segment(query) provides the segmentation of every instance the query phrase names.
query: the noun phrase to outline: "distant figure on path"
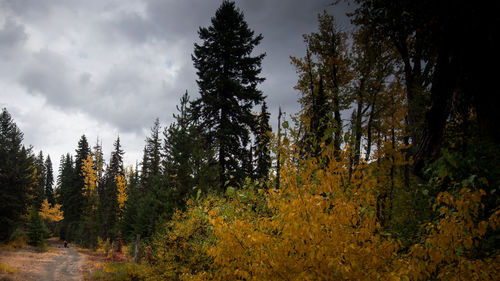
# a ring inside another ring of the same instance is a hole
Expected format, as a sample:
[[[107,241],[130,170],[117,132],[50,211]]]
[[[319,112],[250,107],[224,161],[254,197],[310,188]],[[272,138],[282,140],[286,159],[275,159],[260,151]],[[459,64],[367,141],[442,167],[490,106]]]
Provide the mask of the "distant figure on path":
[[[64,248],[68,248],[68,244],[67,240],[64,240]]]

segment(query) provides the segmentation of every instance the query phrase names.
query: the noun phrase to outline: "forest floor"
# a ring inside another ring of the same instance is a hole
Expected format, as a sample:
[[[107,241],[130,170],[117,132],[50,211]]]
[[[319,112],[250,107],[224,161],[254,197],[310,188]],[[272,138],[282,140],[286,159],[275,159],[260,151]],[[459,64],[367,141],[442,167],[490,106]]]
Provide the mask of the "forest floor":
[[[48,239],[47,251],[42,252],[38,252],[33,248],[26,248],[13,251],[5,250],[0,250],[0,264],[8,266],[14,270],[14,273],[0,273],[0,281],[36,280],[39,281],[68,280],[72,281],[83,280],[83,273],[87,258],[86,255],[79,252],[70,245],[70,248],[64,248],[61,242],[54,238]]]

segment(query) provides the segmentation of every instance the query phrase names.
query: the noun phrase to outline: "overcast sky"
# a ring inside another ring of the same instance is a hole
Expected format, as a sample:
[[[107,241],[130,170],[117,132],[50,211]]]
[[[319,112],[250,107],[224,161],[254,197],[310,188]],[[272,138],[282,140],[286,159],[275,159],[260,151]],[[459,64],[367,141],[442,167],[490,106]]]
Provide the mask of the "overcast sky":
[[[74,153],[80,136],[85,133],[92,147],[98,138],[102,140],[105,156],[109,158],[113,142],[119,134],[125,154],[125,164],[130,165],[141,159],[144,140],[157,116],[164,127],[171,123],[181,96],[187,90],[192,98],[198,97],[195,71],[191,58],[194,42],[200,43],[197,32],[200,26],[208,26],[222,0],[0,0],[0,107],[6,107],[24,134],[24,145],[33,145],[35,152],[43,149],[44,155],[50,154],[56,170],[61,154]],[[288,114],[298,112],[297,98],[298,94],[293,88],[297,80],[295,70],[290,64],[289,56],[304,56],[305,50],[302,34],[317,31],[317,14],[325,10],[337,17],[341,28],[348,28],[345,4],[331,7],[332,0],[242,0],[235,3],[243,12],[250,28],[265,37],[253,54],[266,52],[262,76],[267,79],[259,87],[267,97],[272,123],[275,127],[279,105]]]

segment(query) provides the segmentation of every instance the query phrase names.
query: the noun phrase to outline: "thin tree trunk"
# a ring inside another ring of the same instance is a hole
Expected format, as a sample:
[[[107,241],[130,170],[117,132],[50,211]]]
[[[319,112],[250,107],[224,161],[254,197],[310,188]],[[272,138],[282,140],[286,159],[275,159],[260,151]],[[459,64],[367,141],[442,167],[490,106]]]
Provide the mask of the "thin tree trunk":
[[[280,187],[280,176],[281,156],[281,116],[282,114],[281,107],[279,107],[278,122],[278,146],[277,153],[276,176],[276,187],[274,188],[279,189]]]
[[[371,155],[372,141],[372,129],[375,116],[375,112],[376,96],[373,99],[372,103],[370,105],[370,114],[368,118],[367,129],[367,141],[366,158],[365,158],[368,163],[369,160]]]

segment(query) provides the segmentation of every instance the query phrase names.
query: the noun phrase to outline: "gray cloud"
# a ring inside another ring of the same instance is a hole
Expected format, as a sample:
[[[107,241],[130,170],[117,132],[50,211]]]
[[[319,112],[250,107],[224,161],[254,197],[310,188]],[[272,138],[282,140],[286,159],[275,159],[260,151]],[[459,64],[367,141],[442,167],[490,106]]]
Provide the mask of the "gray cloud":
[[[7,18],[4,23],[2,28],[0,30],[0,48],[3,49],[17,47],[21,45],[26,41],[28,37],[25,31],[25,27],[22,25],[16,22],[11,18]]]
[[[49,102],[59,106],[62,108],[74,105],[77,103],[78,95],[72,94],[75,90],[72,86],[73,82],[72,71],[65,61],[63,57],[47,49],[43,49],[38,52],[33,54],[31,58],[23,68],[19,81],[21,85],[25,86],[28,92],[45,96]]]
[[[192,99],[197,97],[196,73],[191,60],[194,42],[199,42],[197,31],[200,26],[208,26],[221,1],[193,0],[85,0],[0,0],[0,35],[0,85],[4,91],[0,95],[2,106],[15,109],[15,117],[21,121],[32,144],[41,149],[47,146],[54,150],[58,147],[74,147],[80,135],[89,131],[93,134],[102,136],[111,143],[118,132],[127,136],[128,149],[131,155],[139,155],[144,137],[157,116],[166,124],[172,121],[172,116],[182,94],[187,89]],[[266,52],[262,75],[267,80],[259,86],[267,98],[275,128],[278,106],[288,113],[295,113],[298,109],[297,100],[298,94],[293,88],[297,79],[295,71],[290,64],[289,56],[304,56],[305,50],[302,34],[317,31],[317,14],[325,9],[339,18],[342,26],[349,26],[344,14],[346,7],[332,8],[330,0],[305,1],[301,0],[237,0],[236,4],[243,12],[250,28],[265,37],[254,53]],[[57,140],[66,141],[70,139],[72,143],[68,145],[58,144]],[[38,119],[47,123],[42,126],[37,126]],[[13,92],[21,98],[9,98]],[[49,121],[55,118],[64,120]]]

